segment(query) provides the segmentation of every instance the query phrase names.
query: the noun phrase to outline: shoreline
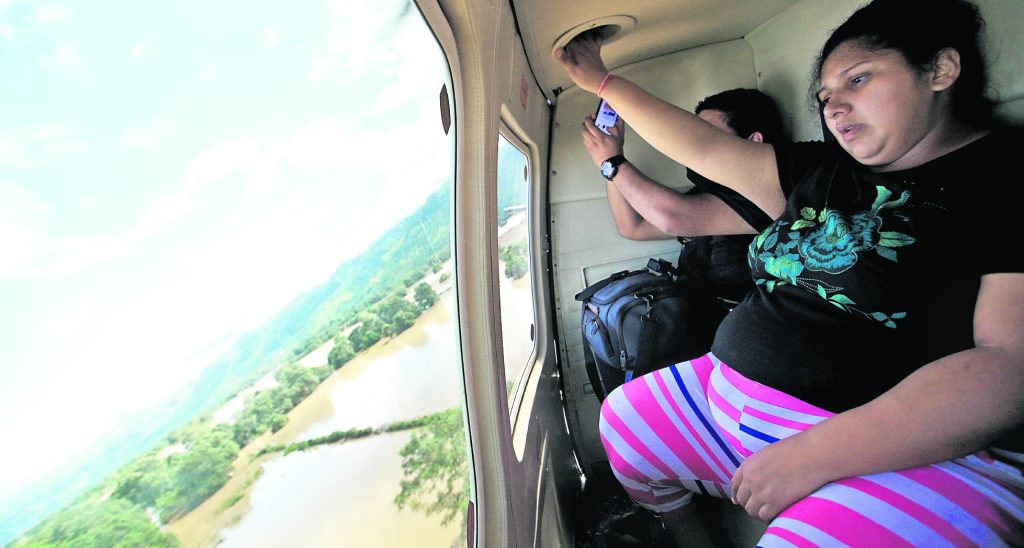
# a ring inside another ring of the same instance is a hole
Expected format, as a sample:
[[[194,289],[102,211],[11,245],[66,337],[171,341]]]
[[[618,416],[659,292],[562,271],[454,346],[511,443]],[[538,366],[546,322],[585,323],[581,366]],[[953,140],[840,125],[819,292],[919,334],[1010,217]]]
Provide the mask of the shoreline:
[[[288,423],[276,433],[268,432],[256,438],[240,452],[233,464],[234,473],[224,485],[192,511],[166,525],[164,530],[175,535],[185,548],[196,548],[218,545],[222,540],[222,532],[239,524],[252,509],[251,495],[267,464],[291,458],[298,454],[318,452],[330,448],[339,448],[367,442],[370,438],[363,438],[325,445],[285,456],[280,453],[271,453],[249,460],[254,455],[268,445],[286,445],[323,434],[317,432],[317,427],[335,417],[332,395],[339,384],[356,382],[370,369],[372,364],[406,348],[423,346],[428,337],[424,328],[430,324],[451,322],[451,306],[450,291],[445,291],[435,304],[421,314],[410,328],[393,338],[379,341],[329,376],[306,398],[288,413]],[[409,436],[409,431],[380,434],[371,438],[392,438],[397,435]],[[398,475],[386,483],[393,484],[395,495],[399,489],[401,476],[400,469]],[[374,428],[380,424],[366,424],[358,427]],[[221,508],[233,498],[237,499],[229,507]],[[400,462],[396,450],[393,459]]]

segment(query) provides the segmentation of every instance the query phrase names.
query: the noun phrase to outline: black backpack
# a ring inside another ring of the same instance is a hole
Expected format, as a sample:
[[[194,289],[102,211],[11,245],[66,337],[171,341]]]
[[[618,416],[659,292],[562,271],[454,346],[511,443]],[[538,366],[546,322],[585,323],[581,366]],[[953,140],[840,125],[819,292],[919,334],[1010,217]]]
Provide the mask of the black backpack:
[[[666,366],[700,356],[709,351],[717,327],[728,311],[705,284],[680,279],[668,261],[650,259],[646,269],[619,272],[588,287],[576,295],[575,299],[582,302],[582,327],[587,373],[597,396],[601,401],[615,387],[633,378]]]

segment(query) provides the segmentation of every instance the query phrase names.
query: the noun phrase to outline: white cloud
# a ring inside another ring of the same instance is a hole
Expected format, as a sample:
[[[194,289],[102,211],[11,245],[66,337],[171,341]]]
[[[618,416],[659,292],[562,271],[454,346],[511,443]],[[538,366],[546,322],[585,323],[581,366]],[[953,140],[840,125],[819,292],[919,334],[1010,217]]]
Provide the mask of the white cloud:
[[[219,66],[211,62],[209,62],[201,67],[195,75],[196,82],[202,85],[214,85],[218,83],[221,78],[223,72]]]
[[[38,64],[45,68],[58,70],[80,78],[89,76],[88,70],[80,56],[77,47],[67,43],[57,45],[52,52],[40,59]]]
[[[160,233],[165,226],[187,216],[195,207],[191,196],[185,193],[173,193],[161,197],[153,201],[133,225],[119,232],[100,236],[85,237],[55,238],[48,233],[42,219],[42,213],[32,216],[22,215],[22,219],[0,216],[0,276],[17,277],[55,276],[72,274],[104,261],[136,252],[142,243]],[[44,205],[36,208],[44,212],[49,210]],[[6,197],[0,185],[0,199]]]
[[[337,75],[342,75],[348,78],[357,78],[369,69],[392,63],[395,57],[389,43],[395,38],[391,30],[397,17],[408,4],[408,0],[382,0],[354,3],[349,0],[329,0],[327,4],[328,10],[335,21],[334,25],[324,37],[325,51],[312,61],[310,75],[312,81],[318,82]]]
[[[332,118],[315,121],[304,125],[283,143],[282,149],[285,159],[289,164],[300,167],[326,169],[342,167],[362,159],[362,151],[356,150],[361,140],[352,127],[342,119]]]
[[[130,55],[135,58],[139,58],[143,57],[148,54],[151,49],[152,49],[154,44],[151,40],[146,39],[139,42],[133,45],[129,50]]]
[[[164,116],[160,116],[146,124],[133,127],[128,129],[122,137],[123,141],[130,147],[138,150],[153,151],[161,149],[168,135],[175,131],[176,125],[171,118]]]
[[[260,30],[257,37],[258,42],[270,47],[275,47],[278,43],[278,38],[274,29],[270,27],[267,27]]]
[[[47,204],[28,188],[6,180],[0,180],[0,274],[21,269],[42,255],[46,242],[43,232],[45,225],[45,218],[49,210]]]
[[[419,53],[403,57],[403,66],[398,72],[398,76],[396,80],[377,94],[374,101],[368,109],[368,113],[375,114],[388,111],[398,105],[402,105],[414,100],[420,99],[425,95],[432,96],[432,107],[435,113],[439,112],[439,96],[446,69],[438,61],[438,53],[422,47]]]
[[[0,168],[21,168],[54,160],[66,154],[79,151],[86,146],[79,132],[60,124],[47,123],[35,126],[0,129]]]
[[[54,4],[47,4],[36,8],[33,13],[32,17],[33,23],[39,26],[68,23],[72,18],[72,12],[66,7]]]
[[[16,32],[15,27],[5,24],[0,24],[0,40],[9,41],[14,39]]]
[[[256,138],[247,137],[215,144],[202,150],[189,166],[202,182],[213,182],[236,172],[243,171],[262,153],[262,145]]]
[[[189,172],[186,177],[186,188],[193,191],[235,174],[242,174],[245,178],[245,186],[241,199],[240,205],[251,208],[262,205],[267,194],[280,174],[282,166],[282,151],[280,145],[251,137],[245,137],[216,144],[201,151],[191,163]]]
[[[394,81],[378,93],[374,102],[369,109],[369,113],[377,113],[414,101],[423,101],[425,97],[436,107],[438,103],[437,97],[447,71],[440,48],[434,47],[435,41],[429,30],[418,17],[406,16],[399,22],[399,26],[388,46],[394,53]]]
[[[36,230],[28,226],[0,219],[0,274],[10,271],[17,271],[35,260],[41,255],[46,239]]]

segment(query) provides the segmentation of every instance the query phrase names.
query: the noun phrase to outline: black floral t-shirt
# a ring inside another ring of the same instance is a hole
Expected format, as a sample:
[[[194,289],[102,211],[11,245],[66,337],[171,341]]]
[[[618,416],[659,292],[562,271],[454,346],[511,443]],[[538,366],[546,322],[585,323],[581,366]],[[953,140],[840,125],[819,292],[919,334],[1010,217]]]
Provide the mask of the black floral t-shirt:
[[[712,350],[719,358],[745,376],[837,413],[876,398],[922,365],[936,359],[973,346],[973,313],[982,274],[1001,272],[1024,272],[1024,241],[1018,236],[1022,184],[1016,157],[1024,148],[1024,132],[1002,129],[922,166],[901,172],[875,173],[852,160],[837,144],[817,142],[775,146],[783,191],[788,199],[785,213],[751,241],[748,258],[756,288],[721,324]]]

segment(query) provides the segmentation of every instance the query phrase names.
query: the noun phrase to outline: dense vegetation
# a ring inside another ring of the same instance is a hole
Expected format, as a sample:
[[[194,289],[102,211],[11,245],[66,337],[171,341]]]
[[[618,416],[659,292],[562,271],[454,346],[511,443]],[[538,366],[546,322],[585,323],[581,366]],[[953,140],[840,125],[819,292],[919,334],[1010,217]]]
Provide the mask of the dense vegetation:
[[[509,278],[515,280],[520,278],[528,272],[527,242],[524,240],[508,244],[499,248],[499,257],[505,264],[504,275]]]
[[[383,433],[389,433],[417,428],[430,425],[438,420],[439,413],[401,421],[397,421],[374,428],[354,428],[342,431],[336,431],[323,436],[285,445],[270,445],[263,448],[252,457],[256,458],[269,453],[281,452],[284,456],[296,451],[300,451],[326,444],[333,444],[345,441],[362,438]]]
[[[422,431],[413,434],[409,442],[400,450],[404,478],[401,482],[401,491],[393,501],[399,509],[407,507],[431,515],[441,515],[443,525],[449,523],[459,515],[464,520],[469,497],[469,474],[462,413],[459,408],[452,408],[428,417]]]
[[[103,501],[93,501],[76,504],[51,517],[41,526],[36,528],[30,538],[25,538],[15,542],[14,546],[36,548],[50,548],[60,546],[72,546],[77,548],[174,548],[181,545],[174,536],[160,531],[149,521],[139,507],[121,499],[114,498]]]

